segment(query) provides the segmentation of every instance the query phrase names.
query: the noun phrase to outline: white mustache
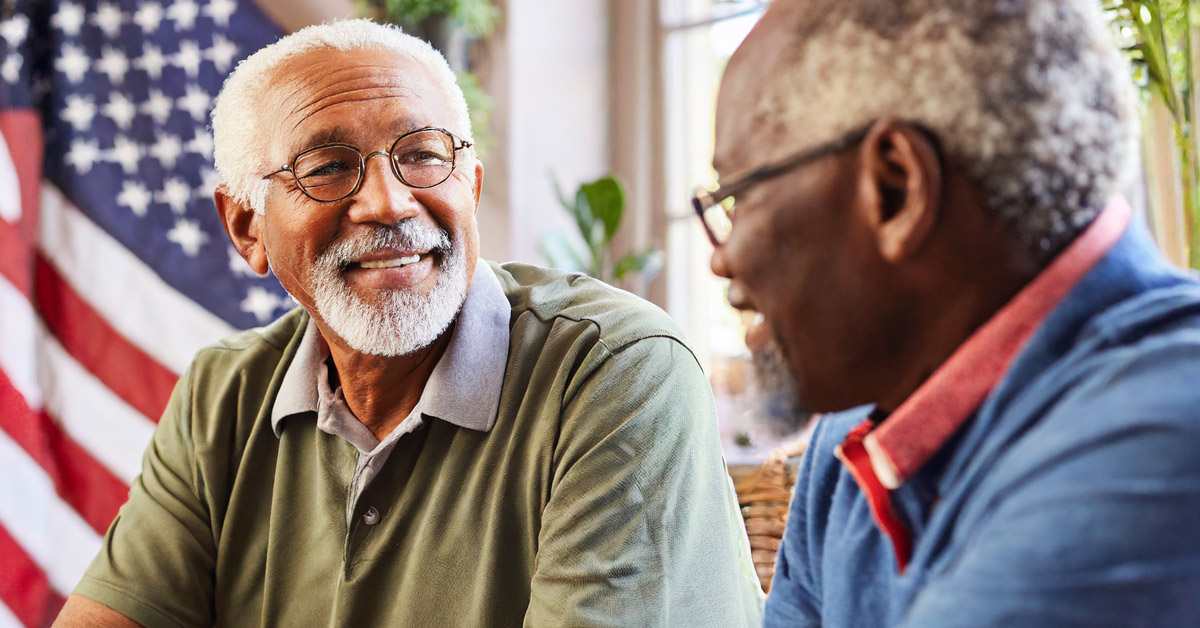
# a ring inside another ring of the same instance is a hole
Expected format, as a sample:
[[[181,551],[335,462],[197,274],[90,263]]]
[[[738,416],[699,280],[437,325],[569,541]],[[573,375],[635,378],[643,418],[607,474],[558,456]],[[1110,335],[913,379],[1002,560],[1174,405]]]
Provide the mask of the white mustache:
[[[317,260],[317,267],[338,271],[347,268],[353,261],[380,250],[389,249],[430,251],[444,256],[452,251],[452,242],[448,233],[443,229],[425,226],[413,220],[405,220],[392,227],[382,226],[366,233],[362,232],[331,243]]]

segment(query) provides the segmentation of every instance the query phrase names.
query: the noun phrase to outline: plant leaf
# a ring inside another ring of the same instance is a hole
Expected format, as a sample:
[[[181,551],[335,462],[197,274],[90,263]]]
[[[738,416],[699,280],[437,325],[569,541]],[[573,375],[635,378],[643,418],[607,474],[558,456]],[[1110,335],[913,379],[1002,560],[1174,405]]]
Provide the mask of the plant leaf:
[[[624,256],[615,264],[613,271],[614,279],[619,280],[631,272],[639,273],[644,280],[648,281],[654,278],[662,268],[662,253],[655,249],[650,249],[639,254],[631,253]]]
[[[542,250],[551,266],[563,270],[582,273],[586,272],[586,266],[574,245],[566,233],[558,231],[544,233],[542,240]]]
[[[580,186],[580,194],[587,198],[592,214],[603,226],[603,245],[607,245],[617,231],[625,209],[624,191],[620,182],[614,176],[606,176]]]

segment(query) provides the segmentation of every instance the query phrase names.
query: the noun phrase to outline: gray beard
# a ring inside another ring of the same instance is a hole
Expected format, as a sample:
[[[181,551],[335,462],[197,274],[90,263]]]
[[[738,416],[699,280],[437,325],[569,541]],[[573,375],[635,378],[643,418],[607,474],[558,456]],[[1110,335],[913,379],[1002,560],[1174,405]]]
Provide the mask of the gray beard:
[[[796,377],[785,356],[777,339],[773,338],[760,349],[752,352],[755,380],[758,390],[756,416],[761,417],[761,424],[776,436],[792,435],[808,426],[814,415],[810,410],[806,409],[796,384]]]
[[[392,227],[381,227],[370,233],[364,233],[332,243],[320,256],[310,272],[317,312],[336,334],[354,350],[364,354],[388,357],[408,355],[430,345],[446,331],[455,319],[465,300],[467,291],[466,260],[461,242],[452,243],[446,230],[423,226],[414,220],[405,220]],[[380,293],[376,303],[370,303],[351,290],[341,273],[353,260],[383,248],[428,250],[440,257],[437,280],[429,295],[402,290],[391,290]]]

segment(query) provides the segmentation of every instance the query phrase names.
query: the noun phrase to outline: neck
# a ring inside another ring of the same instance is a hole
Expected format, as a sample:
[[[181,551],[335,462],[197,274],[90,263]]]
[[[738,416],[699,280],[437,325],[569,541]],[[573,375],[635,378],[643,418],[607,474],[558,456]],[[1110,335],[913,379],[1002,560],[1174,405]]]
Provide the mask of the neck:
[[[393,431],[412,411],[420,399],[430,375],[448,345],[453,330],[452,326],[430,345],[410,355],[387,357],[363,354],[350,348],[330,334],[326,334],[326,338],[334,337],[335,341],[329,343],[330,351],[347,405],[358,419],[380,440]]]
[[[978,329],[984,325],[1018,293],[1040,273],[1045,264],[1024,246],[1014,232],[981,206],[970,207],[960,206],[946,212],[948,219],[932,242],[926,254],[906,272],[905,281],[909,287],[908,330],[897,335],[904,338],[905,349],[894,355],[905,357],[896,361],[892,388],[878,400],[879,408],[887,412],[893,411],[905,400]]]

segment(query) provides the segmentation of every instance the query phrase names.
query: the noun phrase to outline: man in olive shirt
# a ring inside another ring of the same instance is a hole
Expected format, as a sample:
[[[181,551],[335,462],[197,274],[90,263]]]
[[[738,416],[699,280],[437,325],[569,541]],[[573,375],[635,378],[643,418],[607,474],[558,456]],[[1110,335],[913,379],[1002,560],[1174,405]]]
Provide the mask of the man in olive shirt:
[[[244,332],[200,352],[178,385],[145,457],[143,469],[98,555],[59,618],[59,625],[166,626],[258,625],[543,626],[734,626],[758,624],[760,599],[741,522],[719,451],[710,392],[701,370],[675,326],[655,307],[590,279],[520,265],[479,263],[475,215],[483,169],[471,151],[466,106],[448,65],[431,47],[392,28],[352,20],[304,29],[253,55],[227,81],[214,113],[217,166],[225,181],[216,191],[217,206],[234,245],[258,273],[271,269],[302,306],[265,329]]]

